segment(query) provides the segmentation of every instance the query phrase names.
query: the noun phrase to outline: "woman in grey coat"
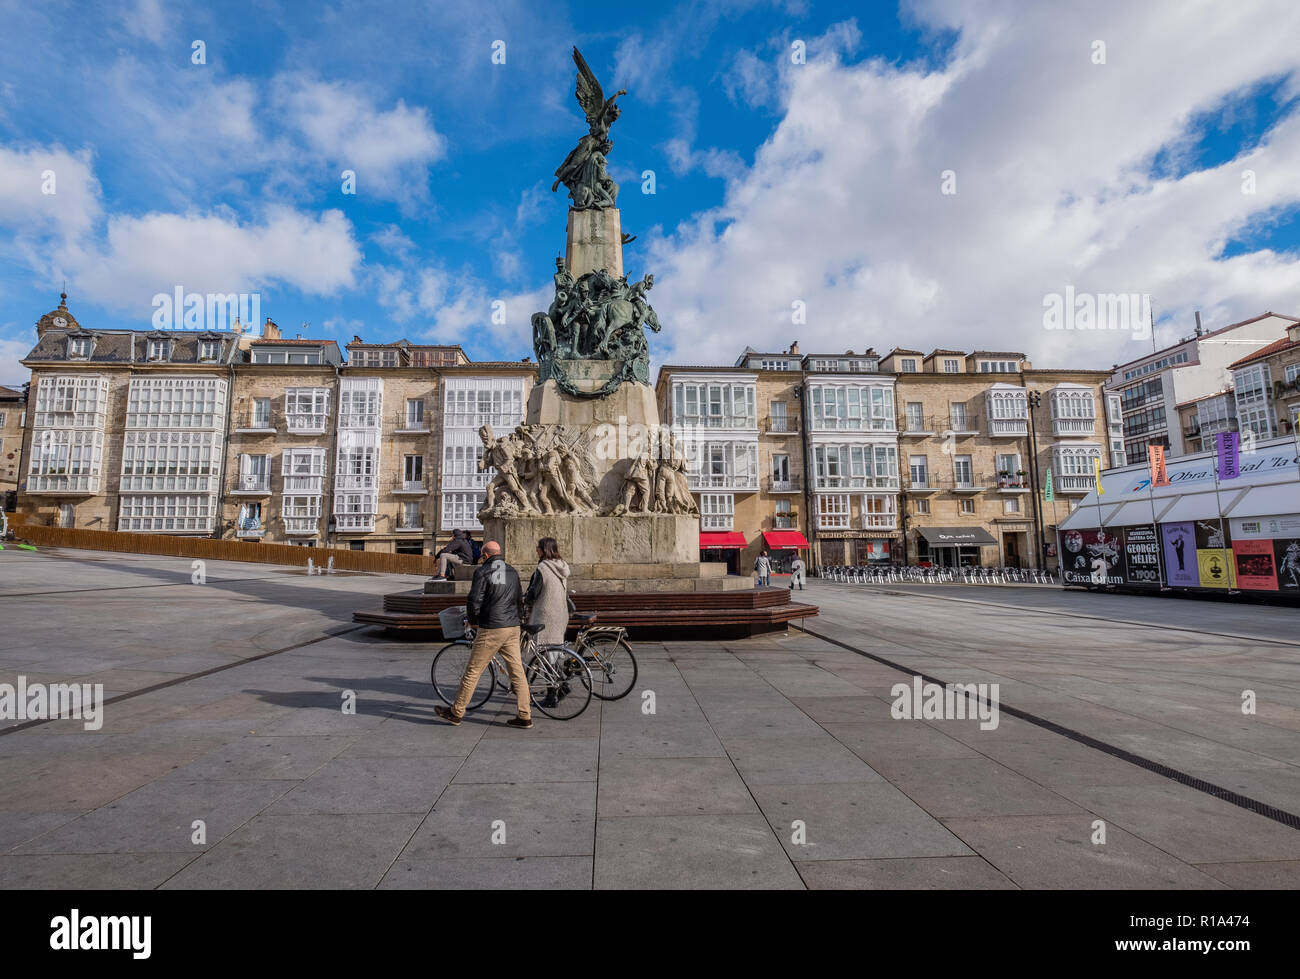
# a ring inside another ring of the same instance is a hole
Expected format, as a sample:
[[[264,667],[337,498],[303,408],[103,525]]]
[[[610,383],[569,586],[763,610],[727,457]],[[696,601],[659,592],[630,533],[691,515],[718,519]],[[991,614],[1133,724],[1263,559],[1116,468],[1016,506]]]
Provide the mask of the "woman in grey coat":
[[[566,562],[562,559],[555,539],[548,537],[540,539],[537,546],[538,566],[534,572],[527,591],[526,600],[530,608],[528,624],[543,624],[544,628],[538,635],[539,645],[563,644],[569,619],[568,581],[570,570]]]

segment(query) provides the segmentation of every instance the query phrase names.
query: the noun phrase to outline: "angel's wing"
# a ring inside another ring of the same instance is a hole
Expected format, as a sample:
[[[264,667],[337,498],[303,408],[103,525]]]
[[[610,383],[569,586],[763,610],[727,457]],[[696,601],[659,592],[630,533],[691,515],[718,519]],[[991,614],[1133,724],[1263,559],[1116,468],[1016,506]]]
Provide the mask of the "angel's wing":
[[[573,52],[573,58],[578,70],[576,82],[576,97],[586,116],[589,125],[594,125],[599,119],[604,107],[604,97],[602,87],[575,45]]]

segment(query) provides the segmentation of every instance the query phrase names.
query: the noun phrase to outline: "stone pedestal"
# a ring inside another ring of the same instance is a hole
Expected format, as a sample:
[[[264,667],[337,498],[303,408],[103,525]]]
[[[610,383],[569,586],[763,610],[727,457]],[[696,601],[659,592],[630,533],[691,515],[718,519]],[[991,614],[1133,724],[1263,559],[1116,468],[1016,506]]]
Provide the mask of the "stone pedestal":
[[[620,211],[616,208],[576,210],[571,208],[568,213],[566,264],[575,280],[585,274],[605,269],[615,278],[623,276],[622,241]]]
[[[594,471],[595,501],[608,508],[618,501],[629,456],[648,447],[643,440],[658,427],[659,419],[654,389],[644,384],[625,382],[606,398],[586,399],[570,395],[561,390],[552,379],[532,388],[526,414],[526,424],[563,425],[589,433],[589,457]],[[585,375],[578,385],[590,385],[591,391],[599,388],[620,366],[617,362],[574,361],[569,363],[581,366]],[[698,542],[698,518],[689,518],[697,525],[692,543]]]

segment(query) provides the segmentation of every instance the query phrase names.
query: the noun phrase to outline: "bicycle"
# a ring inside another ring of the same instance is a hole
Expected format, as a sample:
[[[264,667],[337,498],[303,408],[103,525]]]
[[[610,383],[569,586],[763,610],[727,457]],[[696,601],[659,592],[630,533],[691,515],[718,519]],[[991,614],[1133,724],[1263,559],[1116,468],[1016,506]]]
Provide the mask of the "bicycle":
[[[544,626],[538,624],[521,626],[521,657],[532,703],[545,715],[560,720],[572,719],[585,711],[592,698],[594,684],[591,672],[583,657],[567,646],[540,646],[535,638]],[[431,681],[439,698],[450,706],[454,702],[471,655],[473,630],[466,629],[465,636],[451,641],[436,654],[431,665]],[[505,664],[494,654],[482,673],[466,707],[466,712],[482,707],[499,683],[506,690],[511,689]]]

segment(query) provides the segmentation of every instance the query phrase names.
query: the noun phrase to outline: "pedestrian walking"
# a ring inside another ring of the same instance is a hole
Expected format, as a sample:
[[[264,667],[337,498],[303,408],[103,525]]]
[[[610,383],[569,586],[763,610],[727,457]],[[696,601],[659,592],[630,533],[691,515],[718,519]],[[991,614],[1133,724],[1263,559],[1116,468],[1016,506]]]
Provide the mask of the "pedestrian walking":
[[[536,639],[541,646],[563,644],[569,620],[568,580],[571,570],[562,558],[555,538],[547,537],[539,540],[537,546],[538,565],[533,574],[525,597],[529,609],[527,621],[531,624],[541,624],[545,626]]]
[[[767,551],[765,548],[755,562],[755,572],[758,578],[758,585],[763,588],[770,583],[771,567],[771,561]]]
[[[527,620],[530,625],[541,624],[543,628],[536,638],[540,647],[563,645],[570,615],[570,602],[568,592],[569,565],[562,559],[556,539],[548,537],[539,540],[537,546],[538,565],[532,576],[525,598],[528,606]],[[563,690],[548,689],[542,707],[554,707]],[[553,667],[557,664],[560,654],[559,650],[547,650],[546,654]]]
[[[445,547],[438,551],[435,556],[438,561],[438,571],[432,580],[444,580],[450,576],[449,572],[453,567],[465,565],[472,565],[474,561],[474,548],[467,532],[463,530],[458,529],[453,531],[452,541]]]
[[[511,727],[530,728],[532,724],[529,686],[521,660],[520,638],[523,592],[517,571],[504,560],[500,543],[488,540],[482,547],[483,563],[475,570],[466,604],[468,623],[477,629],[471,649],[470,659],[452,707],[436,705],[433,710],[440,717],[454,725],[460,725],[472,693],[492,657],[499,653],[505,661],[517,703],[517,716],[507,722]]]
[[[791,580],[790,589],[795,591],[796,583],[799,590],[804,590],[804,586],[806,567],[805,563],[800,556],[796,555],[791,564]]]

